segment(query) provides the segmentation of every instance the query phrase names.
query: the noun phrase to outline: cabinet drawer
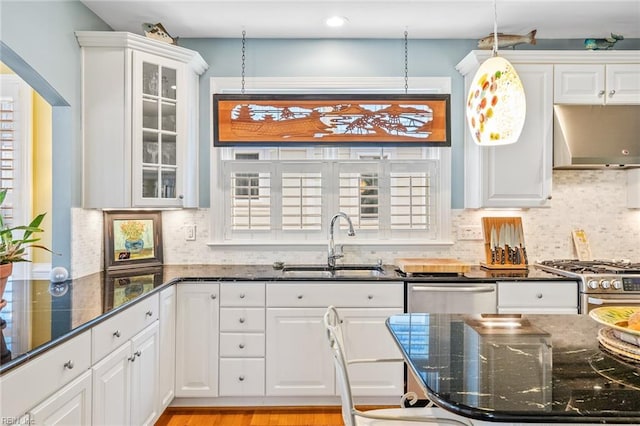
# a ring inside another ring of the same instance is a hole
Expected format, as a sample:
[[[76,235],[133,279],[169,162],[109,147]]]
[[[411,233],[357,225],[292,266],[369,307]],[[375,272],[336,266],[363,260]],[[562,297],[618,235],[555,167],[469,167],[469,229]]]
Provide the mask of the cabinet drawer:
[[[220,331],[237,332],[263,332],[265,328],[265,308],[220,308]]]
[[[220,303],[221,306],[243,307],[264,307],[265,301],[265,284],[261,282],[255,283],[221,283],[220,288],[220,292],[221,296]]]
[[[332,305],[339,307],[393,307],[404,306],[403,283],[399,282],[389,282],[385,283],[375,282],[352,283],[324,282],[289,282],[287,283],[276,283],[267,285],[267,306],[272,307],[325,307]]]
[[[262,333],[220,333],[220,345],[219,349],[221,357],[264,357],[265,349],[265,335]]]
[[[578,298],[578,293],[577,282],[570,281],[548,282],[498,282],[498,307],[550,308],[567,307],[577,308]]]
[[[220,383],[219,396],[262,396],[265,392],[265,376],[264,359],[220,359]]]
[[[91,366],[91,335],[88,331],[52,349],[30,361],[23,366],[0,377],[0,410],[3,418],[13,418],[21,415],[38,404],[50,395],[88,370]]]
[[[98,361],[122,344],[126,342],[133,336],[158,319],[158,312],[159,308],[158,299],[158,294],[154,294],[92,328],[92,345],[93,363]]]

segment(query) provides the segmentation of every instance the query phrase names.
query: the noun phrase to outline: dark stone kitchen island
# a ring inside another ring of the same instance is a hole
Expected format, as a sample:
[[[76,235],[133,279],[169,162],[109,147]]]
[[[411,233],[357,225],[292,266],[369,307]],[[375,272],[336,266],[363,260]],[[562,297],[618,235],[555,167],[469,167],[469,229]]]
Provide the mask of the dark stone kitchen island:
[[[439,406],[459,415],[486,422],[525,423],[640,424],[640,364],[621,359],[600,348],[597,335],[601,325],[587,315],[460,315],[415,313],[392,316],[387,321],[387,325],[413,373],[418,376],[429,397]]]

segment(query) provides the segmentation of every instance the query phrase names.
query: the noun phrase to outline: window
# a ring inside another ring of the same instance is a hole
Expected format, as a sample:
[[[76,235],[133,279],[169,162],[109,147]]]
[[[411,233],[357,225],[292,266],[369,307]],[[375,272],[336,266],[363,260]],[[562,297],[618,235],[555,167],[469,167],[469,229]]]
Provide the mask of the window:
[[[329,222],[334,213],[344,211],[352,220],[358,237],[349,243],[384,244],[436,244],[448,242],[450,230],[450,147],[355,147],[314,145],[307,147],[213,147],[211,169],[217,171],[212,175],[211,206],[213,244],[261,245],[294,243],[326,244]],[[395,91],[404,84],[403,79],[358,78],[314,79],[294,78],[247,79],[247,88],[255,93],[320,93],[327,90],[348,92],[381,93]],[[450,93],[450,78],[424,78],[412,80],[417,93]],[[211,78],[211,93],[236,93],[240,82],[238,78]],[[346,221],[339,221],[337,225],[346,230]]]

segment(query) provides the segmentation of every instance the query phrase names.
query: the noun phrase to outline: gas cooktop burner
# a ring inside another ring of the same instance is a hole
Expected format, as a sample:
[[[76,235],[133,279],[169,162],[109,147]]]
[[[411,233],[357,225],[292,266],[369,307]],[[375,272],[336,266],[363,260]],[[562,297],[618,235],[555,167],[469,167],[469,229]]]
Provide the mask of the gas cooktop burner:
[[[562,259],[560,260],[550,260],[538,262],[541,265],[558,270],[581,274],[640,274],[640,263],[635,263],[623,261],[604,260],[582,261],[574,259]]]

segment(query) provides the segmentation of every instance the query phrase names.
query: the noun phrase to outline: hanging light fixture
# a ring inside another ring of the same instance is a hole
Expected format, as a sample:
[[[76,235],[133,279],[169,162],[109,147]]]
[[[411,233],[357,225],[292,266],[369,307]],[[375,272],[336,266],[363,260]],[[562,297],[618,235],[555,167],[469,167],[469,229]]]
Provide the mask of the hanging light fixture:
[[[525,95],[522,83],[512,64],[505,59],[497,56],[498,46],[497,17],[496,0],[494,0],[494,43],[491,58],[487,59],[479,68],[474,77],[470,87],[466,107],[467,122],[475,143],[481,146],[491,146],[511,144],[517,141],[524,125],[526,110],[526,104]]]

